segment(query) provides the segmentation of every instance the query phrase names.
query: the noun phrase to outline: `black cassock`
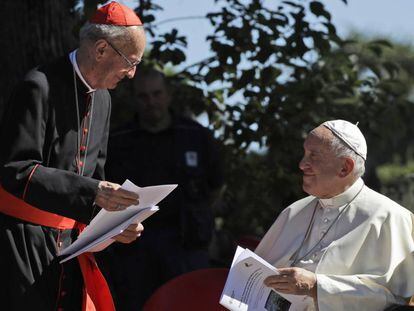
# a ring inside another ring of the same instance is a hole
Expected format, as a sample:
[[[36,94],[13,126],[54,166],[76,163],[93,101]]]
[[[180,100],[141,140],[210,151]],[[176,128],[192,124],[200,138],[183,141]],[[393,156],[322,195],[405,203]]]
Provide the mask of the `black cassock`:
[[[22,83],[17,86],[8,104],[0,130],[0,183],[6,191],[40,209],[74,219],[87,225],[95,211],[94,202],[99,181],[104,179],[103,172],[109,128],[110,108],[110,97],[107,90],[96,90],[92,103],[86,87],[75,73],[67,55],[47,65],[39,67],[29,72]],[[72,260],[62,265],[58,263],[57,253],[59,248],[63,248],[70,244],[77,235],[77,230],[61,230],[29,223],[0,213],[0,310],[56,310],[60,308],[67,310],[80,310],[83,282],[77,260]],[[83,176],[79,175],[78,170],[83,170]],[[77,105],[75,97],[76,92],[78,98]]]

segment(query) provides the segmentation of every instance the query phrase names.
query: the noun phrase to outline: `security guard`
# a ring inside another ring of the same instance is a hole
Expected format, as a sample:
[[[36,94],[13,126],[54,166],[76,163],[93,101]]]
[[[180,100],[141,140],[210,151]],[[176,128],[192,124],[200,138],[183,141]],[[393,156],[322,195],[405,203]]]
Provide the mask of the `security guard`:
[[[208,267],[208,254],[207,249],[213,230],[213,216],[211,204],[222,186],[223,180],[221,162],[216,144],[210,131],[191,119],[173,114],[169,108],[171,100],[164,75],[158,71],[151,69],[146,71],[140,71],[132,83],[138,112],[136,120],[117,131],[110,136],[106,173],[111,180],[121,183],[127,178],[139,186],[145,186],[163,184],[180,184],[174,193],[160,203],[160,211],[145,222],[145,231],[139,242],[125,247],[114,245],[109,256],[106,260],[108,267],[114,267],[111,276],[119,310],[139,310],[155,289],[173,277],[194,270]]]

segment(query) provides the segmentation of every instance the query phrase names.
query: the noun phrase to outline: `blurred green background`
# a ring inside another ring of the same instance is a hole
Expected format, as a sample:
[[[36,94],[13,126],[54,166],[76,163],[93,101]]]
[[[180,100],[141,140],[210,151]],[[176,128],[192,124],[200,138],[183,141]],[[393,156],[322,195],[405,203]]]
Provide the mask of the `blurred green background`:
[[[414,115],[414,48],[399,37],[367,35],[363,29],[339,35],[330,10],[346,9],[354,0],[332,0],[326,8],[324,1],[293,0],[289,1],[229,0],[204,0],[203,5],[209,4],[207,13],[166,18],[168,11],[163,10],[164,1],[150,0],[124,1],[135,8],[145,24],[149,40],[149,45],[142,66],[156,66],[167,74],[174,97],[174,109],[198,119],[213,130],[221,143],[226,172],[226,184],[221,197],[215,205],[217,232],[213,252],[224,261],[232,252],[222,253],[244,236],[261,237],[284,207],[305,195],[301,189],[301,174],[297,166],[302,154],[302,142],[309,130],[328,119],[345,119],[358,124],[367,139],[368,147],[367,173],[364,178],[369,186],[391,197],[410,209],[414,210],[414,128],[411,120]],[[2,24],[0,38],[4,46],[1,50],[1,76],[0,115],[3,110],[10,90],[29,68],[75,48],[79,27],[102,1],[50,0],[25,1],[5,0],[2,4]],[[116,127],[129,119],[134,112],[134,100],[131,96],[129,83],[125,82],[113,93],[113,109],[112,126]],[[200,23],[191,29],[192,36],[200,40],[196,54],[183,31],[175,26],[185,19]],[[389,2],[390,12],[385,24],[402,22],[392,12],[393,4]],[[368,14],[375,15],[375,6],[371,5]]]

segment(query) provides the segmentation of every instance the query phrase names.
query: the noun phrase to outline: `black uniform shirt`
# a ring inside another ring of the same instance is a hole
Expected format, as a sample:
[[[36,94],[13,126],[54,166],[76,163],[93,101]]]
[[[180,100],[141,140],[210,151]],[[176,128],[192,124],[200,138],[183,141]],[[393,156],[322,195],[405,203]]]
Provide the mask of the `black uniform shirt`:
[[[216,144],[210,132],[195,121],[189,119],[174,117],[171,127],[157,133],[152,133],[140,128],[137,122],[131,123],[116,131],[110,136],[108,148],[108,159],[105,169],[108,179],[121,183],[128,179],[140,186],[146,186],[162,184],[178,184],[178,188],[170,195],[160,203],[160,211],[146,221],[144,226],[148,229],[155,227],[181,226],[190,213],[201,209],[209,215],[203,222],[210,222],[212,214],[208,204],[210,192],[221,186],[223,177],[221,163]]]

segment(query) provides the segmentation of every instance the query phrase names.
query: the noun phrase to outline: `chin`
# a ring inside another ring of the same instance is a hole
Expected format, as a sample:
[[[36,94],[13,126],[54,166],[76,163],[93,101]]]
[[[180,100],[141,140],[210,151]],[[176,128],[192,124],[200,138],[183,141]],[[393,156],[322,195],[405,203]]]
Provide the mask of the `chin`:
[[[109,84],[107,88],[107,89],[112,90],[118,86],[119,81],[115,81],[117,82],[107,83]]]
[[[109,84],[106,88],[111,90],[116,88],[118,84],[118,82],[117,82],[115,83],[114,83],[110,85]]]
[[[114,79],[110,79],[106,80],[106,89],[110,89],[111,90],[116,88],[121,80],[116,78]]]
[[[311,185],[306,183],[307,182],[303,182],[302,187],[303,191],[309,195],[312,195],[317,196],[314,191],[314,190]]]
[[[303,184],[302,189],[303,191],[309,195],[313,195],[312,194],[309,188],[304,185]]]

